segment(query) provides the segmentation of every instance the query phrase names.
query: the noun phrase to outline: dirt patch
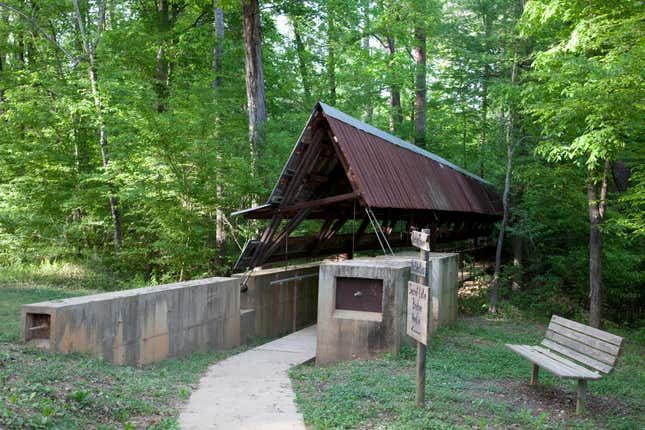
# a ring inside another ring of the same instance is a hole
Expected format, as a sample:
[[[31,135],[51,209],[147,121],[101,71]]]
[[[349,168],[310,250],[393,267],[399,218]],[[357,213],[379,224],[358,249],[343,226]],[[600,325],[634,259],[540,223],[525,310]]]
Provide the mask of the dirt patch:
[[[572,419],[581,418],[575,414],[576,402],[576,393],[566,391],[557,386],[539,384],[533,387],[524,381],[508,380],[479,380],[472,383],[470,388],[462,390],[470,395],[509,404],[518,409],[530,410],[533,415],[538,416],[547,412],[551,419],[563,423]],[[616,399],[608,397],[598,397],[588,392],[587,397],[585,417],[592,418],[596,421],[603,422],[608,415],[615,416],[627,416],[635,413],[630,408]]]

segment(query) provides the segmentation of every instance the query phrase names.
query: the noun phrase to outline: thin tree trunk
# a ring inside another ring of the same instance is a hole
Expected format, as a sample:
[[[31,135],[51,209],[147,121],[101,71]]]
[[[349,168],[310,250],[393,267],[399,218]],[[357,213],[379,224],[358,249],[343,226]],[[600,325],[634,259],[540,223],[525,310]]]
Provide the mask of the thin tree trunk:
[[[213,89],[218,89],[221,85],[222,64],[223,54],[224,23],[223,10],[218,0],[213,0],[214,18],[215,44],[213,52],[213,71],[214,75],[213,84]]]
[[[308,108],[312,104],[311,89],[309,79],[309,73],[307,65],[305,46],[302,39],[300,28],[299,18],[290,16],[289,18],[294,32],[294,36],[296,47],[296,51],[298,59],[298,63],[299,71],[302,83],[305,104]]]
[[[522,258],[523,240],[520,234],[513,234],[512,237],[513,263],[514,269],[514,273],[512,287],[513,291],[519,291],[521,287],[522,275],[521,271],[522,269]]]
[[[481,116],[480,125],[479,150],[479,176],[484,178],[484,149],[487,137],[487,125],[488,103],[488,91],[489,79],[491,71],[488,58],[485,57],[482,71],[481,86],[481,99],[480,112]],[[490,39],[492,31],[492,21],[489,10],[486,3],[481,3],[481,14],[484,30],[484,39],[485,55],[487,56],[490,51]]]
[[[246,81],[247,101],[249,120],[250,149],[252,174],[257,177],[257,160],[263,151],[266,138],[267,115],[265,97],[265,89],[262,52],[261,18],[258,0],[241,0],[243,17],[243,35],[245,51]]]
[[[488,93],[488,86],[489,66],[485,65],[483,69],[482,78],[482,86],[480,110],[480,125],[479,148],[479,166],[478,173],[480,177],[484,178],[484,159],[483,150],[486,142],[487,132]]]
[[[326,70],[328,82],[329,96],[329,102],[332,106],[336,104],[336,63],[335,40],[335,27],[331,9],[328,5],[327,14],[327,66]]]
[[[461,105],[462,129],[462,136],[463,158],[463,166],[467,171],[467,117],[466,113],[467,105],[465,98],[464,81],[463,83],[464,78],[462,75],[460,78],[459,93],[459,97]]]
[[[168,82],[169,76],[169,67],[165,52],[165,43],[168,32],[171,26],[170,21],[170,14],[168,0],[158,0],[157,7],[158,29],[158,37],[160,38],[157,50],[156,59],[156,66],[154,87],[157,94],[156,107],[157,112],[161,113],[167,111],[167,101],[169,94]]]
[[[5,58],[4,56],[4,52],[0,50],[0,84],[5,81],[3,81],[4,63]],[[4,92],[5,90],[3,86],[0,86],[0,117],[4,112],[4,103],[5,99],[4,96]]]
[[[589,212],[590,227],[589,246],[589,274],[590,288],[589,297],[590,301],[589,316],[589,325],[600,329],[601,323],[603,291],[602,270],[602,244],[603,240],[601,228],[604,221],[608,178],[610,163],[606,159],[599,191],[598,193],[598,185],[593,178],[589,178],[587,189]]]
[[[217,100],[221,83],[223,49],[224,27],[224,22],[223,11],[218,0],[213,0],[214,20],[215,44],[213,51],[213,84],[214,96]],[[216,212],[216,244],[218,259],[220,264],[224,263],[225,255],[225,247],[227,238],[223,211],[221,205],[223,194],[222,178],[218,176],[216,188],[217,205]],[[218,161],[222,160],[218,154]]]
[[[503,215],[497,242],[495,264],[492,286],[490,311],[494,313],[497,311],[497,306],[499,294],[499,278],[501,270],[501,265],[502,251],[505,235],[505,231],[508,223],[509,215],[509,200],[510,186],[513,163],[513,157],[515,146],[512,140],[513,121],[514,117],[512,106],[509,106],[509,111],[508,115],[505,139],[507,148],[507,158],[505,179],[502,199],[503,209]],[[515,85],[517,76],[518,43],[515,43],[512,69],[511,76],[511,85]]]
[[[87,56],[88,62],[88,75],[97,118],[99,135],[99,145],[101,150],[102,164],[104,172],[107,176],[109,172],[109,164],[108,141],[98,83],[98,77],[96,67],[96,50],[102,29],[105,11],[105,0],[99,4],[99,22],[97,30],[97,38],[95,43],[90,44],[86,33],[82,15],[78,4],[78,0],[73,0],[84,51]],[[108,199],[113,222],[114,233],[113,233],[115,250],[120,250],[122,246],[122,231],[119,211],[116,197],[111,189]],[[111,182],[109,187],[112,188]]]
[[[373,83],[369,80],[364,83],[365,87],[366,96],[366,100],[363,117],[366,122],[371,122],[373,118]],[[364,26],[366,35],[362,38],[362,48],[366,53],[368,59],[367,61],[369,64],[370,53],[369,36],[368,32],[370,27],[369,10],[369,1],[367,1],[365,5],[364,18]]]
[[[390,87],[390,119],[389,126],[391,132],[399,132],[403,121],[403,116],[401,104],[401,97],[400,86],[393,82]],[[394,38],[390,36],[387,37],[388,63],[388,68],[391,78],[394,79],[394,63],[396,51]]]
[[[421,25],[417,25],[414,30],[415,42],[414,54],[415,60],[415,144],[421,147],[425,147],[426,121],[426,106],[427,102],[426,97],[427,93],[426,74],[427,76],[426,65],[426,29]]]

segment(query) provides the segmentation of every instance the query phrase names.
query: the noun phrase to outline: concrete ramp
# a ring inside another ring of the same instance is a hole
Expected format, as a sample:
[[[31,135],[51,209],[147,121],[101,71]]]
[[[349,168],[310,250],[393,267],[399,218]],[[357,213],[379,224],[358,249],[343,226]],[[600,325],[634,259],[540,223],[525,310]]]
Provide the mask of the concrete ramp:
[[[200,380],[199,387],[194,391],[179,417],[180,428],[184,430],[220,429],[259,430],[306,430],[302,416],[296,409],[295,398],[288,375],[289,368],[316,358],[316,326],[311,326],[294,333],[232,357],[211,366],[204,377]]]

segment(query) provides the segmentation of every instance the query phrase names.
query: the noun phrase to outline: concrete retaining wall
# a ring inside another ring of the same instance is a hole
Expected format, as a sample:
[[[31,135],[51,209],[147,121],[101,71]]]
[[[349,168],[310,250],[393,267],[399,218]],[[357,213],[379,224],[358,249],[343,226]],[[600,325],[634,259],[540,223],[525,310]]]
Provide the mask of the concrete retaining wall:
[[[300,265],[252,271],[246,282],[248,289],[241,293],[241,305],[242,313],[253,319],[253,325],[248,320],[243,324],[242,337],[243,341],[256,337],[273,337],[292,332],[316,323],[318,286],[318,273],[320,262]],[[245,278],[243,274],[236,274],[235,277]],[[286,282],[277,282],[281,280],[286,280]]]
[[[139,366],[171,357],[181,356],[197,350],[220,350],[233,348],[240,344],[240,295],[239,278],[209,278],[200,280],[31,304],[22,307],[22,339],[28,343],[60,353],[83,352],[102,357],[113,363]]]

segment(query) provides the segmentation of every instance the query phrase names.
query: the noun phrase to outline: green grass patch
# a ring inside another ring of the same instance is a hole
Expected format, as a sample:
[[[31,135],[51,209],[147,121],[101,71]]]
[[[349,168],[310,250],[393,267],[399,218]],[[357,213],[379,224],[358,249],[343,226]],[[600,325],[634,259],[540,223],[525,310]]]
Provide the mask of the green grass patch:
[[[628,429],[645,428],[645,377],[643,370],[645,363],[645,345],[642,341],[643,330],[624,333],[628,340],[615,372],[599,381],[590,382],[589,413],[583,417],[575,417],[575,382],[562,380],[542,371],[540,385],[536,388],[527,386],[531,364],[504,347],[504,343],[536,343],[542,338],[546,326],[527,320],[508,320],[480,317],[461,320],[452,327],[440,330],[429,342],[427,361],[427,405],[423,409],[415,406],[415,350],[407,347],[398,355],[386,355],[376,360],[343,362],[327,368],[305,365],[292,369],[291,374],[297,396],[297,402],[306,422],[315,429],[446,429],[499,428],[546,429],[593,428]]]
[[[82,290],[75,287],[88,285],[88,279],[80,275],[77,283],[50,283],[46,278],[32,278],[18,274],[9,284],[5,273],[5,284],[0,280],[0,429],[131,429],[135,428],[168,429],[177,428],[176,417],[181,406],[210,364],[246,349],[242,348],[224,352],[196,353],[184,359],[172,359],[140,369],[123,366],[115,366],[106,361],[79,354],[64,355],[46,352],[18,344],[20,333],[20,306],[24,304],[100,292],[95,290]]]

